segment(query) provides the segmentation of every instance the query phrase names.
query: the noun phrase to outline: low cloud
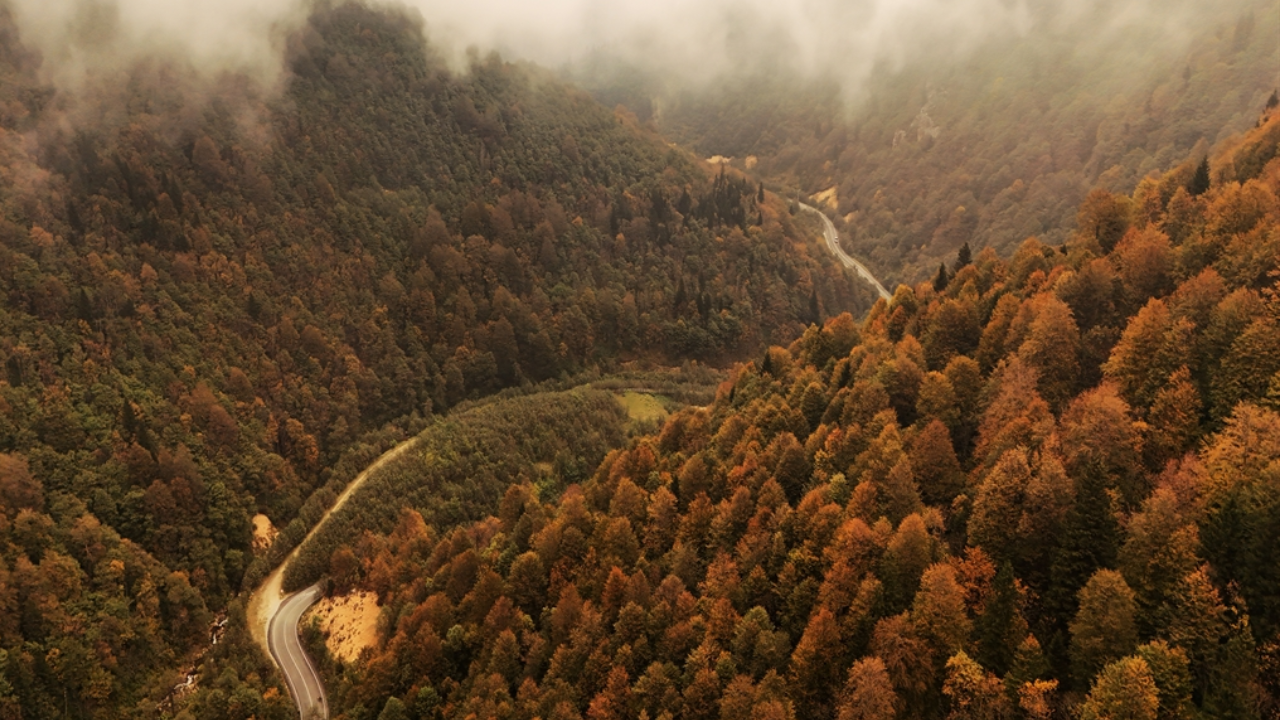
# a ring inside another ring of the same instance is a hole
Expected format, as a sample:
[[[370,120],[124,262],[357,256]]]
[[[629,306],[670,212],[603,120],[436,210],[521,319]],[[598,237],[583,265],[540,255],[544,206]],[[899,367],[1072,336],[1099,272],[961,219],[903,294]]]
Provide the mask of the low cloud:
[[[1234,5],[1250,4],[1245,0],[1205,3],[1201,0],[706,0],[466,0],[407,0],[402,6],[421,13],[431,42],[448,58],[463,58],[467,49],[496,50],[509,59],[528,60],[560,69],[591,58],[638,68],[687,86],[731,74],[771,68],[834,81],[855,95],[878,68],[893,70],[917,58],[956,59],[993,40],[1035,34],[1070,34],[1093,46],[1134,33],[1176,48],[1177,38],[1209,17],[1230,17]],[[42,50],[46,73],[63,87],[81,84],[96,73],[109,72],[148,56],[187,62],[202,72],[241,71],[272,77],[279,72],[283,37],[303,20],[309,3],[299,0],[9,0],[26,42]]]
[[[45,76],[61,87],[75,89],[143,60],[189,64],[204,74],[213,75],[224,71],[245,72],[271,77],[279,72],[283,37],[306,17],[298,0],[8,0],[24,43],[41,51]]]

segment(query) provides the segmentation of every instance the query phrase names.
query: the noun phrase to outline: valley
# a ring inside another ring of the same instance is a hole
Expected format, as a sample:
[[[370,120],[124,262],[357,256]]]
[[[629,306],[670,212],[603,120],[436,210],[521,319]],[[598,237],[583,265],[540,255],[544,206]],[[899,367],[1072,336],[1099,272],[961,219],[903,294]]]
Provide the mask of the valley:
[[[288,0],[241,5],[0,1],[0,719],[333,720],[794,720],[1267,720],[1280,714],[1280,534],[1280,8],[1268,0],[1105,4],[793,0],[529,6]]]

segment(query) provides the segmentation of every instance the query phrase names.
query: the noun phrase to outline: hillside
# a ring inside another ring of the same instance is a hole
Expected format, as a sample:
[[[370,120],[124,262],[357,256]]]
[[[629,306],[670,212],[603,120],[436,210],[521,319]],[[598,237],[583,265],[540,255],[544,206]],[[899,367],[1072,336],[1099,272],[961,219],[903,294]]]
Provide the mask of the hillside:
[[[148,60],[119,73],[104,71],[78,93],[44,84],[39,54],[25,47],[6,10],[0,20],[0,378],[0,715],[120,717],[151,713],[209,637],[210,621],[262,573],[252,559],[250,517],[261,511],[286,530],[316,489],[349,478],[378,453],[458,404],[508,388],[623,367],[728,362],[798,336],[812,320],[871,307],[869,298],[810,235],[793,226],[786,204],[737,175],[713,170],[536,68],[475,56],[466,72],[451,71],[424,43],[420,22],[398,11],[327,3],[285,41],[286,69],[280,88],[228,73],[212,79],[183,64]]]
[[[877,69],[862,87],[852,90],[837,83],[840,68],[821,78],[760,74],[686,92],[664,92],[653,77],[602,72],[585,78],[607,100],[649,110],[655,127],[706,154],[757,159],[752,173],[811,194],[834,190],[834,209],[853,253],[867,261],[887,285],[926,279],[966,241],[975,248],[991,247],[1007,258],[1027,236],[1055,246],[1066,240],[1077,207],[1094,186],[1129,195],[1144,176],[1182,164],[1187,177],[1211,146],[1253,125],[1258,107],[1280,83],[1280,9],[1273,1],[1220,2],[1195,26],[1166,28],[1144,11],[1106,3],[1087,6],[1073,25],[1053,16],[1056,3],[1029,3],[1030,25],[1025,34],[993,39],[962,58],[910,57]]]
[[[1152,175],[1131,195],[1090,192],[1063,247],[1026,240],[1010,258],[965,252],[933,282],[901,287],[860,325],[841,315],[738,368],[710,406],[678,412],[655,435],[609,455],[590,478],[555,497],[528,483],[511,486],[493,518],[455,529],[432,527],[408,513],[395,530],[337,550],[347,571],[340,586],[378,593],[386,620],[377,648],[354,665],[331,665],[331,701],[342,718],[975,718],[1267,718],[1280,711],[1280,567],[1274,561],[1280,505],[1280,110],[1209,157],[1210,173]]]

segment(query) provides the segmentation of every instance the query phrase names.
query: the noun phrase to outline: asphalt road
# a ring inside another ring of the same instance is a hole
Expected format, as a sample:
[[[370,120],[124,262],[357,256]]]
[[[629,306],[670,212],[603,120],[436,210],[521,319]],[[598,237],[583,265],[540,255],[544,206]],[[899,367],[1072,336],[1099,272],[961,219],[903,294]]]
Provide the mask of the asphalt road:
[[[385,453],[353,479],[304,539],[268,577],[251,596],[249,604],[250,623],[254,638],[282,670],[303,720],[328,719],[328,710],[323,689],[318,676],[301,646],[297,633],[298,622],[304,611],[320,597],[318,587],[314,586],[285,597],[282,591],[284,569],[300,552],[302,546],[311,539],[335,512],[381,467],[418,444],[415,437],[401,443]]]
[[[828,247],[846,267],[853,270],[876,289],[880,297],[886,300],[890,300],[892,296],[865,265],[846,253],[840,246],[838,233],[832,221],[822,212],[816,208],[804,203],[798,203],[802,209],[813,213],[820,217],[824,226],[824,234]]]
[[[324,690],[319,676],[302,646],[297,629],[302,613],[319,599],[322,594],[318,583],[284,598],[269,621],[267,629],[267,641],[272,657],[283,672],[291,694],[299,707],[300,717],[304,720],[328,720],[328,710]]]

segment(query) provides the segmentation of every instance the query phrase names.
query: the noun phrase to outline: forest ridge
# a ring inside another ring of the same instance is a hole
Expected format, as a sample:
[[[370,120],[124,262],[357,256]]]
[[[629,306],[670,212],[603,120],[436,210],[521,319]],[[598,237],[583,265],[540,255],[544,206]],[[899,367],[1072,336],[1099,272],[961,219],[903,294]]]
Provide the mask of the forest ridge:
[[[1131,196],[1096,190],[1082,206],[1069,244],[1055,248],[1028,239],[1010,259],[965,253],[931,282],[902,287],[860,324],[843,314],[738,368],[709,407],[683,410],[654,435],[608,455],[591,478],[550,498],[532,484],[512,485],[491,519],[447,530],[407,508],[393,531],[366,535],[332,554],[332,592],[376,592],[387,618],[377,645],[358,664],[328,664],[333,703],[345,718],[685,718],[1272,718],[1280,695],[1280,569],[1272,557],[1280,516],[1280,301],[1277,291],[1280,251],[1280,116],[1273,103],[1256,129],[1233,141],[1187,180],[1178,171],[1144,180]]]
[[[459,403],[507,388],[619,367],[729,361],[791,337],[826,314],[870,308],[870,298],[791,217],[787,204],[736,173],[714,173],[692,157],[535,68],[479,57],[465,74],[449,70],[424,42],[419,23],[397,12],[344,4],[319,10],[287,42],[288,77],[280,93],[267,93],[243,76],[207,81],[182,66],[145,62],[78,95],[60,92],[42,82],[39,55],[25,46],[7,12],[0,12],[0,146],[5,170],[0,175],[0,504],[0,706],[25,718],[80,716],[118,717],[153,711],[207,639],[210,621],[269,568],[251,553],[251,516],[262,511],[296,541],[311,521],[298,515],[313,492],[344,481],[384,449]]]
[[[1280,707],[1280,295],[1280,101],[1259,83],[1276,17],[1262,13],[1206,40],[1185,80],[1151,92],[1167,126],[1148,112],[1086,161],[1076,152],[1058,178],[1015,197],[1013,173],[1040,166],[1033,142],[1016,150],[1016,168],[994,165],[1012,134],[992,127],[960,167],[953,145],[898,146],[922,167],[954,169],[933,188],[916,172],[877,202],[871,186],[885,180],[899,105],[856,134],[830,124],[822,101],[805,100],[792,118],[746,108],[709,140],[714,111],[675,107],[664,122],[608,107],[544,69],[476,52],[452,69],[408,10],[322,2],[281,39],[284,69],[278,89],[231,72],[211,79],[190,66],[143,60],[74,93],[49,85],[44,61],[0,2],[0,719],[90,718],[281,719],[297,716],[282,678],[251,638],[244,597],[306,536],[345,485],[389,447],[417,438],[343,507],[283,573],[290,589],[321,580],[329,597],[362,590],[379,599],[378,642],[354,663],[332,658],[316,625],[302,628],[338,718],[350,720],[689,718],[1271,719]],[[838,184],[834,207],[858,250],[925,282],[901,285],[884,301],[839,266],[793,200],[765,187],[824,188]],[[662,393],[713,375],[719,390],[640,434],[608,390],[631,377]],[[739,143],[760,162],[711,166],[660,133],[684,140]],[[1098,111],[1057,83],[998,107],[1079,101],[1050,135]],[[281,530],[270,549],[253,548],[250,519],[261,512]],[[982,200],[982,220],[949,209],[964,192]],[[1137,112],[1118,100],[1099,129]],[[984,222],[1013,230],[980,247]],[[970,131],[993,109],[977,104]]]

